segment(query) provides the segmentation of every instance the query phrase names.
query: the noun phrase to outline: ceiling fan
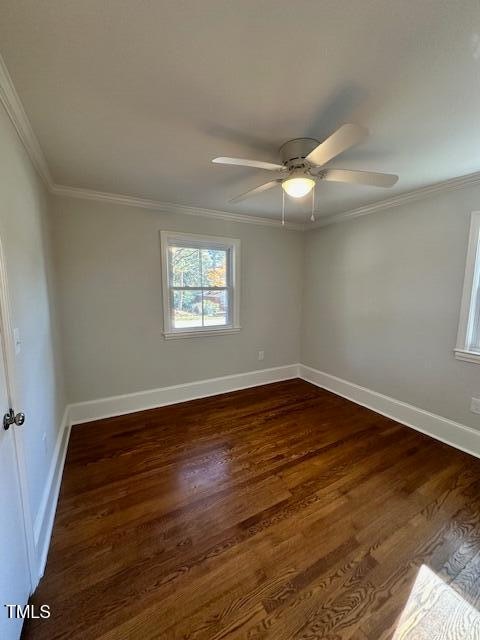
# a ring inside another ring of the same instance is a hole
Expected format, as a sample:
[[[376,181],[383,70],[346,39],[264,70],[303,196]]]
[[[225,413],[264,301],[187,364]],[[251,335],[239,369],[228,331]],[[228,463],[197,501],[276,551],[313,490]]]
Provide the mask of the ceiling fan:
[[[225,157],[219,157],[212,160],[212,163],[245,166],[271,171],[278,174],[275,178],[230,200],[230,202],[235,203],[275,187],[281,185],[285,193],[294,198],[300,198],[310,193],[315,186],[317,180],[333,181],[387,188],[391,187],[399,180],[397,175],[364,171],[330,168],[323,167],[328,162],[341,153],[363,141],[370,134],[365,127],[355,124],[344,124],[328,138],[322,142],[311,138],[301,138],[290,140],[283,144],[279,150],[282,164],[276,164],[262,161]]]

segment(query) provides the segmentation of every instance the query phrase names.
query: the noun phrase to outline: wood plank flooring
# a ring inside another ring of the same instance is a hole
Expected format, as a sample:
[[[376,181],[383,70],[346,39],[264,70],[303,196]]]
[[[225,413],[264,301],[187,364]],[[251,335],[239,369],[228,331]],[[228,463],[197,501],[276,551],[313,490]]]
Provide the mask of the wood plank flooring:
[[[52,618],[27,622],[23,636],[25,640],[274,639],[409,640],[424,638],[426,614],[437,620],[436,605],[445,610],[446,588],[464,608],[462,615],[443,616],[441,638],[480,638],[480,461],[344,399],[297,379],[247,390],[77,426],[72,431],[47,570],[32,602],[51,605]],[[423,615],[414,615],[417,600]],[[438,580],[432,588],[425,576]]]

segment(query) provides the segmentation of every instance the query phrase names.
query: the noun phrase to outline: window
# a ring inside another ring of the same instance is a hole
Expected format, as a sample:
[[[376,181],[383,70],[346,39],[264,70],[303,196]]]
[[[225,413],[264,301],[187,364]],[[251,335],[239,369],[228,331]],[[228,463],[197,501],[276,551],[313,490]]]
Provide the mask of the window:
[[[164,317],[164,335],[166,339],[238,332],[240,328],[239,321],[240,270],[240,241],[226,238],[201,236],[171,232],[161,232]]]
[[[463,293],[458,335],[457,344],[455,354],[458,359],[480,364],[480,212],[474,212],[472,216]]]

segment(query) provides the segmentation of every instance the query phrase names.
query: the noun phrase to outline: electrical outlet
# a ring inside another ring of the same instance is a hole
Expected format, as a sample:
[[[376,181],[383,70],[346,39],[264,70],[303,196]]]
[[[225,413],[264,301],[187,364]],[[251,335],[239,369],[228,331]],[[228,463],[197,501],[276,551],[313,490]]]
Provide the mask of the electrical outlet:
[[[258,351],[258,359],[259,361],[263,361],[264,359],[264,352],[265,351],[262,350]]]
[[[20,332],[18,328],[14,328],[13,331],[13,338],[14,342],[15,352],[16,355],[20,354],[21,350],[21,343]]]
[[[470,408],[471,412],[475,413],[480,414],[480,399],[478,398],[472,398]]]

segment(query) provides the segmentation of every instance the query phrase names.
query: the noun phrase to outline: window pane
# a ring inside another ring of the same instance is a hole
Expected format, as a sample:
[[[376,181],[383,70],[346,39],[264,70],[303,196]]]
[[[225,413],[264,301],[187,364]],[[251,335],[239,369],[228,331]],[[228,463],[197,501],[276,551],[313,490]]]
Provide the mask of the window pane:
[[[186,290],[179,291],[177,290],[173,292],[173,305],[172,322],[174,328],[202,327],[202,290]]]
[[[201,280],[201,254],[200,250],[196,248],[174,247],[169,247],[170,273],[170,284],[175,286],[198,287],[202,285]]]
[[[202,249],[201,253],[202,265],[202,270],[203,280],[202,285],[206,287],[223,287],[227,286],[227,251],[220,249]]]
[[[205,290],[203,300],[204,324],[206,326],[217,326],[226,325],[229,323],[228,312],[228,291],[224,290],[220,291],[216,290]]]

